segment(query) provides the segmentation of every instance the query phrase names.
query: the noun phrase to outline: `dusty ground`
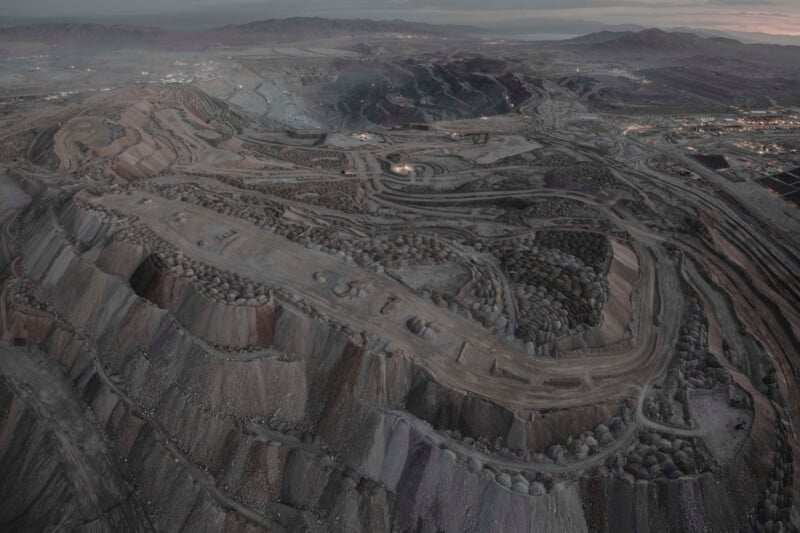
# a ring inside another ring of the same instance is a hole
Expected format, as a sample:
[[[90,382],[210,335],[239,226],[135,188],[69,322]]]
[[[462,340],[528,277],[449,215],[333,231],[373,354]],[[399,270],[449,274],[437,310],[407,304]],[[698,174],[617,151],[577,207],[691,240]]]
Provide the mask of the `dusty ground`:
[[[779,135],[738,129],[703,140],[688,135],[685,117],[671,118],[678,88],[654,88],[626,70],[574,77],[576,65],[590,72],[605,60],[564,51],[559,62],[508,43],[493,61],[464,44],[431,39],[425,61],[414,55],[423,45],[392,33],[365,47],[353,36],[316,43],[242,44],[219,53],[165,52],[137,84],[112,71],[64,76],[65,95],[44,91],[41,70],[22,75],[19,58],[1,63],[13,97],[3,102],[0,189],[0,369],[5,383],[0,460],[17,464],[33,430],[74,490],[64,490],[59,477],[33,476],[0,525],[41,529],[78,520],[50,508],[38,516],[19,501],[58,492],[51,501],[78,502],[81,520],[97,519],[99,529],[218,530],[468,531],[789,530],[796,525],[794,471],[800,294],[796,212],[763,190],[733,182],[692,160],[688,147]],[[111,77],[119,86],[88,89],[86,83]],[[705,104],[709,114],[723,108],[727,96]],[[118,507],[100,505],[101,493],[113,494]],[[27,471],[16,469],[8,479],[23,485]],[[675,76],[689,90],[700,91],[696,80]],[[662,92],[671,96],[659,109],[652,99]],[[39,83],[39,90],[24,91],[24,80]],[[683,113],[701,104],[694,95]]]

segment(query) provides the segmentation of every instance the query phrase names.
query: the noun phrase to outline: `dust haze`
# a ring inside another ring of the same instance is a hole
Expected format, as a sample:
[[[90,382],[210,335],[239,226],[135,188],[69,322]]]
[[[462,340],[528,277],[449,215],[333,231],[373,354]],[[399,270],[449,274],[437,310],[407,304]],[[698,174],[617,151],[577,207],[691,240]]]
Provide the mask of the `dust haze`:
[[[800,327],[800,48],[769,19],[793,26],[793,5],[604,3],[501,2],[490,17],[478,1],[439,7],[420,2],[348,3],[260,5],[258,15],[235,3],[51,3],[36,1],[8,9],[0,33],[0,487],[0,530],[9,531],[439,532],[796,531],[800,525],[796,492]]]

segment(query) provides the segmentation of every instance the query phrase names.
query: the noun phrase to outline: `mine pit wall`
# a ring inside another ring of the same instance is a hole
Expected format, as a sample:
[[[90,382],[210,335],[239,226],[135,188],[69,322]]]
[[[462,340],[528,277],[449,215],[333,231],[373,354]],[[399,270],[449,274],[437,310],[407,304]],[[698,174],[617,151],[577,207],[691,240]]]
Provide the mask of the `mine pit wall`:
[[[356,487],[380,485],[372,490],[373,498],[384,498],[380,491],[386,491],[393,517],[390,527],[371,528],[362,524],[344,523],[343,531],[483,531],[545,531],[571,533],[587,530],[581,507],[577,485],[573,485],[558,494],[535,497],[515,493],[499,485],[489,471],[474,473],[450,451],[434,447],[405,421],[387,418],[381,421],[382,414],[373,413],[371,423],[378,431],[370,444],[369,463],[362,465],[370,480],[361,477],[362,472],[345,474],[346,479],[307,461],[305,456],[292,454],[287,463],[282,500],[294,506],[306,506],[324,513],[324,503],[338,494],[352,492]]]
[[[9,293],[9,283],[14,283],[13,277],[6,280],[0,279],[0,340],[10,343],[22,340],[27,344],[38,344],[45,340],[52,324],[52,319],[44,312],[12,302]]]
[[[14,217],[9,217],[4,219],[0,219],[0,284],[10,275],[10,267],[11,263],[14,258],[13,242],[8,242],[11,240],[9,236],[11,232],[11,228],[14,222]]]
[[[749,495],[761,492],[757,480],[766,478],[747,469],[756,447],[728,468],[730,484],[691,479],[619,488],[613,479],[601,479],[602,491],[594,485],[571,483],[548,495],[532,497],[501,487],[489,469],[472,470],[460,456],[431,442],[424,424],[422,429],[383,409],[408,407],[423,417],[465,418],[485,435],[487,427],[505,437],[517,421],[495,404],[436,388],[407,357],[378,355],[364,350],[338,329],[294,310],[291,305],[275,301],[275,333],[272,348],[290,356],[286,361],[271,356],[244,360],[225,360],[184,327],[176,315],[139,298],[127,282],[132,273],[100,246],[109,243],[105,225],[79,231],[81,255],[58,229],[54,218],[30,222],[23,239],[24,271],[40,282],[46,299],[70,323],[83,330],[99,348],[97,355],[71,330],[54,325],[43,345],[48,354],[66,367],[77,391],[97,414],[107,435],[114,441],[154,507],[154,523],[163,530],[230,530],[261,529],[196,479],[203,479],[181,455],[213,474],[223,495],[257,511],[278,495],[285,504],[312,509],[324,516],[341,517],[344,531],[414,531],[422,524],[448,531],[624,531],[632,509],[643,508],[634,518],[644,531],[659,531],[664,508],[683,516],[682,529],[705,523],[714,531],[739,530],[742,515],[755,507],[747,498],[731,491],[731,487],[747,487]],[[293,436],[259,433],[248,420],[254,416],[267,417],[276,412],[288,422],[308,421],[342,458],[339,463]],[[307,516],[283,505],[281,513],[300,524]],[[179,311],[188,292],[179,290],[172,303]],[[114,276],[97,268],[100,263],[120,268]],[[305,404],[309,394],[318,395],[313,410]],[[443,399],[443,415],[430,410]],[[602,409],[578,417],[606,416]],[[114,378],[115,386],[98,366],[99,362]],[[132,249],[123,256],[148,255]],[[699,501],[698,511],[685,509]],[[590,501],[591,514],[581,508]]]
[[[76,493],[68,467],[61,461],[60,446],[56,437],[37,413],[13,392],[4,379],[0,379],[0,468],[3,474],[0,484],[0,529],[7,531],[36,531],[57,530],[64,514],[64,509],[74,510],[69,521],[73,527],[77,524],[95,531],[149,531],[148,519],[136,499],[125,497],[116,486],[109,493],[96,495],[110,508],[105,514],[98,515],[91,509],[86,508],[84,495]],[[115,499],[119,501],[120,505],[115,505]]]
[[[135,414],[97,373],[96,366],[83,341],[73,333],[55,327],[46,343],[47,352],[67,367],[76,387],[99,415],[108,435],[117,443],[138,478],[148,484],[143,489],[152,501],[164,502],[156,505],[156,521],[161,530],[180,530],[182,524],[186,531],[240,531],[252,526],[238,517],[236,512],[225,511],[195,484],[187,474],[187,466],[176,464],[173,455],[145,417]],[[132,350],[126,354],[109,354],[106,363],[121,374],[129,393],[144,410],[157,418],[157,425],[170,430],[170,437],[187,449],[193,459],[208,466],[218,476],[231,484],[232,490],[241,490],[233,483],[253,483],[253,477],[244,474],[238,457],[258,456],[267,442],[254,443],[235,422],[223,417],[207,414],[207,408],[186,398],[166,379],[162,378],[143,355]],[[109,336],[109,341],[127,339],[132,333],[125,324],[149,324],[152,328],[139,329],[136,341],[164,342],[166,333],[156,334],[167,313],[136,298],[125,283],[96,270],[88,278],[79,275],[90,268],[67,251],[50,248],[56,258],[52,264],[67,276],[47,289],[50,294],[62,293],[73,280],[92,289],[102,281],[107,284],[96,301],[114,315],[119,307],[127,309],[124,319],[91,331],[101,337]],[[268,458],[275,479],[271,481],[273,494],[277,493],[281,478],[282,463],[289,449],[273,446]],[[83,305],[74,301],[57,310],[66,317],[81,319],[84,326],[93,320],[76,311]],[[285,382],[303,391],[302,384],[284,375]],[[58,265],[58,257],[68,257],[70,264],[63,268]],[[125,297],[111,297],[115,292],[135,301],[128,303]],[[266,413],[269,406],[254,405]],[[244,369],[240,379],[253,373]],[[138,320],[127,321],[130,315],[137,315]],[[33,242],[34,249],[47,249]],[[175,349],[167,341],[165,349]],[[248,493],[259,494],[253,487]],[[123,324],[118,331],[113,324]],[[166,350],[162,356],[172,355]]]
[[[190,280],[171,274],[157,258],[146,253],[141,247],[111,240],[111,225],[99,219],[96,214],[83,212],[72,202],[60,216],[60,222],[88,249],[85,253],[86,257],[95,261],[96,265],[110,274],[130,279],[136,292],[159,307],[171,311],[191,333],[214,345],[230,348],[270,348],[274,339],[274,302],[256,306],[236,306],[206,298]],[[131,265],[137,265],[132,272]]]
[[[127,371],[134,380],[133,385],[145,385],[154,372],[163,377],[162,389],[152,391],[165,391],[177,385],[185,393],[197,395],[207,400],[208,405],[226,406],[235,416],[250,416],[254,414],[281,411],[283,417],[296,420],[304,417],[306,389],[303,360],[281,361],[276,357],[256,357],[246,360],[226,361],[220,356],[215,356],[207,345],[189,332],[168,312],[139,298],[125,281],[105,273],[85,262],[57,232],[35,233],[29,241],[32,252],[25,255],[24,268],[33,277],[42,279],[42,287],[46,298],[69,323],[82,330],[112,354],[121,354],[119,371]],[[149,353],[146,358],[137,350],[144,346]],[[229,394],[232,389],[239,393]]]
[[[521,419],[513,412],[507,408],[484,399],[443,387],[423,371],[416,373],[404,408],[417,417],[430,423],[433,427],[457,430],[465,436],[476,438],[481,437],[491,441],[501,436],[505,441],[505,446],[511,449],[526,449],[543,452],[552,443],[563,443],[569,437],[594,428],[599,424],[605,424],[613,417],[619,414],[620,402],[613,402],[556,411],[543,414],[535,414],[535,420]]]
[[[584,479],[580,483],[589,531],[610,533],[624,531],[673,532],[680,533],[687,531],[750,531],[748,519],[759,499],[746,488],[750,486],[752,472],[740,473],[728,467],[722,476],[708,473],[696,477],[667,481],[629,483],[616,478],[601,479],[595,478]]]
[[[103,361],[126,385],[127,393],[196,462],[206,466],[244,502],[260,503],[254,483],[267,487],[267,495],[292,490],[292,478],[281,474],[291,448],[278,445],[272,455],[261,459],[265,442],[245,433],[239,424],[224,417],[227,398],[244,398],[237,415],[267,412],[276,405],[259,405],[254,394],[223,394],[234,387],[242,393],[242,384],[253,371],[233,376],[230,386],[218,386],[221,396],[202,394],[215,388],[204,383],[188,394],[182,388],[202,381],[199,368],[204,349],[169,318],[169,313],[139,299],[127,283],[86,263],[56,231],[35,232],[27,242],[32,252],[26,254],[26,271],[41,280],[48,301],[56,302],[58,312],[110,349]],[[278,313],[276,345],[295,353],[312,354],[306,363],[317,362],[321,368],[311,379],[322,386],[320,393],[328,396],[324,411],[317,414],[321,429],[328,428],[329,439],[341,442],[344,436],[354,435],[351,417],[363,406],[355,398],[398,404],[406,394],[408,370],[404,358],[386,358],[367,353],[327,327],[308,323],[312,320],[281,307]],[[136,477],[157,479],[156,472],[174,460],[153,434],[152,424],[129,413],[129,409],[103,379],[75,336],[63,331],[56,331],[48,341],[48,353],[64,362],[87,402],[96,410],[107,432],[118,444],[127,458],[140,469]],[[349,494],[359,502],[357,511],[347,511],[354,530],[371,531],[374,526],[388,523],[386,499],[392,496],[378,489],[365,490],[361,480]],[[442,452],[422,443],[415,445],[423,451],[410,454],[386,472],[395,472],[386,478],[405,498],[411,512],[427,514],[432,510],[418,507],[413,470],[420,452],[437,459]],[[168,528],[176,525],[190,504],[180,502],[156,512],[157,522]],[[501,501],[516,501],[523,513],[527,497],[507,498],[506,491],[487,477],[481,481]],[[435,468],[426,474],[427,490],[443,500],[447,497]],[[267,476],[259,480],[244,474],[260,461],[268,461]],[[292,449],[294,460],[318,464],[319,458],[303,450]],[[166,503],[171,500],[155,482],[145,492]],[[99,308],[116,319],[103,321],[80,310]],[[355,373],[360,377],[345,381],[356,384],[352,390],[340,391],[341,377]],[[346,483],[340,467],[332,470],[332,488]],[[186,474],[179,466],[173,473],[175,486],[185,486]],[[290,384],[298,390],[298,380],[285,375],[275,385]],[[482,520],[488,524],[493,520],[493,506],[486,506]],[[230,373],[234,363],[226,362],[221,369],[215,369],[208,374]],[[143,341],[147,344],[148,357],[134,349]],[[480,494],[467,490],[476,504],[485,500]],[[374,376],[384,376],[386,385],[376,386]],[[352,500],[341,499],[343,510],[353,506]],[[384,463],[373,451],[370,464]],[[560,530],[575,531],[575,522]],[[366,466],[364,471],[374,475],[375,467]],[[379,431],[372,440],[378,444],[382,435]],[[84,287],[83,291],[72,290],[73,286]],[[187,396],[204,395],[192,401]],[[578,504],[573,515],[580,517]],[[288,404],[283,411],[292,414]]]
[[[454,452],[432,442],[416,425],[393,413],[373,410],[364,407],[360,415],[348,421],[355,428],[350,441],[342,444],[343,462],[356,470],[354,486],[367,480],[376,481],[394,497],[394,530],[415,532],[421,522],[432,530],[455,531],[615,531],[741,531],[749,529],[748,518],[756,506],[767,477],[762,465],[755,460],[753,447],[717,473],[670,481],[629,483],[618,478],[589,477],[542,496],[532,497],[515,492],[495,482],[495,470],[485,467],[476,471],[461,452]],[[287,463],[282,500],[295,506],[318,507],[334,482],[328,473],[318,471],[302,457],[292,455]]]
[[[680,479],[630,483],[618,478],[584,477],[580,482],[585,514],[590,531],[610,533],[621,531],[640,531],[681,533],[685,531],[751,531],[750,519],[754,516],[763,491],[770,482],[769,466],[775,456],[772,450],[777,443],[774,434],[764,434],[745,441],[743,448],[731,462],[710,473]]]
[[[544,414],[535,413],[533,421],[515,418],[506,439],[508,448],[526,448],[532,450],[544,451],[546,447],[554,443],[564,443],[568,437],[573,436],[588,430],[592,430],[600,424],[607,424],[610,419],[620,414],[620,402],[609,402],[600,404],[584,406],[556,411]]]
[[[320,393],[334,398],[340,383],[331,378],[348,366],[350,357],[360,360],[364,350],[354,345],[344,333],[278,304],[277,323],[279,333],[273,348],[304,357],[282,362],[272,356],[240,361],[224,361],[209,354],[207,345],[184,330],[170,313],[138,298],[125,281],[101,271],[78,255],[70,243],[53,226],[33,228],[26,241],[25,270],[40,280],[47,300],[53,302],[58,313],[85,332],[101,346],[102,360],[124,385],[128,395],[196,462],[203,465],[230,486],[230,491],[258,499],[260,492],[253,483],[270,487],[264,495],[277,495],[282,482],[283,464],[291,448],[274,441],[268,442],[249,435],[237,418],[280,411],[282,417],[294,422],[305,417],[306,378],[324,386]],[[68,368],[77,388],[106,421],[130,418],[119,414],[122,404],[105,381],[98,376],[94,362],[81,339],[72,332],[55,327],[45,344],[48,353]],[[129,459],[153,462],[151,479],[158,479],[156,464],[168,465],[172,459],[160,459],[165,451],[147,443],[148,450],[136,452],[138,443],[157,438],[139,434],[153,430],[146,417],[134,418],[131,426],[121,429],[109,427],[112,438],[131,454],[143,454]],[[266,481],[244,474],[264,460],[268,461],[270,476]],[[376,370],[366,372],[363,382],[371,384]],[[110,318],[94,316],[93,310],[102,309]],[[158,491],[160,486],[153,486],[154,497],[169,499]],[[320,365],[314,372],[307,370],[309,361]],[[323,419],[326,413],[311,413],[313,418]],[[260,457],[266,446],[269,452],[267,459]],[[387,395],[379,390],[374,395]]]
[[[54,332],[49,344],[49,353],[68,368],[78,393],[96,415],[98,424],[110,439],[149,502],[147,511],[156,529],[162,531],[217,531],[250,532],[275,529],[272,524],[244,519],[232,497],[217,494],[208,479],[195,465],[204,466],[218,479],[225,483],[252,479],[234,465],[234,459],[239,450],[257,449],[267,443],[256,443],[244,436],[235,423],[208,415],[200,408],[178,398],[171,404],[165,404],[154,413],[133,404],[99,373],[79,339],[70,332],[60,330]],[[275,452],[267,455],[268,464],[278,475],[282,469],[280,454],[289,451],[274,446]],[[300,530],[305,525],[303,516],[290,509],[281,509],[288,524],[294,523]],[[244,489],[231,483],[229,492],[238,493]],[[251,497],[252,508],[259,508],[259,503]],[[238,498],[247,506],[247,498]],[[128,391],[129,395],[134,396],[136,391]],[[166,438],[177,444],[175,448]]]
[[[105,265],[128,265],[126,269],[115,267],[113,273],[146,283],[137,291],[162,308],[171,310],[182,325],[198,338],[228,347],[270,345],[291,356],[303,354],[297,365],[319,370],[313,375],[306,371],[305,380],[297,377],[303,370],[285,373],[294,363],[265,360],[265,372],[258,372],[260,385],[278,385],[282,379],[290,379],[298,385],[279,409],[292,420],[301,418],[304,409],[291,406],[305,405],[305,389],[328,395],[325,401],[312,402],[318,412],[305,414],[317,425],[324,436],[335,441],[337,434],[347,434],[347,429],[336,427],[334,415],[357,400],[392,408],[403,407],[434,426],[459,430],[466,435],[490,439],[503,436],[512,447],[542,450],[548,445],[605,422],[617,413],[618,406],[610,405],[547,414],[544,429],[538,419],[536,424],[518,419],[506,408],[480,398],[443,388],[433,380],[410,376],[413,367],[405,359],[377,356],[347,342],[341,333],[307,316],[287,311],[285,306],[271,302],[268,306],[254,307],[232,306],[206,299],[187,279],[173,277],[139,247],[108,239],[112,227],[92,213],[85,213],[70,203],[60,218],[87,250],[82,255]],[[235,385],[239,378],[225,379],[226,373],[218,369],[199,375],[197,361],[206,357],[202,348],[189,353],[178,344],[168,342],[170,328],[161,328],[158,334],[153,329],[153,321],[161,321],[164,317],[148,318],[159,313],[151,310],[143,315],[139,312],[127,314],[126,321],[140,324],[132,338],[156,338],[160,350],[151,349],[153,357],[162,354],[169,363],[169,377],[177,383],[198,384],[193,390],[199,394],[205,393],[241,417],[262,411],[244,408],[259,396],[256,385],[245,387],[239,401],[224,393],[227,385]],[[112,258],[117,253],[126,258],[139,257],[139,266],[131,273],[131,262],[122,263]],[[341,390],[341,383],[352,383],[357,391]],[[239,338],[231,338],[235,329],[230,324],[240,324]],[[114,334],[115,342],[130,335]],[[343,356],[344,365],[332,370]],[[218,378],[209,382],[208,375]],[[301,391],[302,401],[296,398]]]
[[[170,309],[177,293],[181,292],[189,282],[169,275],[165,266],[155,256],[151,255],[145,258],[130,277],[130,285],[139,297],[146,299],[163,309]]]
[[[49,333],[52,324],[52,320],[40,313],[11,304],[3,294],[0,303],[0,340],[10,343],[23,339],[26,344],[38,344],[44,341]]]
[[[130,277],[131,286],[138,296],[152,302],[160,308],[171,311],[182,324],[194,335],[212,344],[229,348],[270,348],[274,340],[274,302],[256,306],[237,306],[210,300],[198,291],[194,283],[187,279],[173,275],[157,257],[151,255],[146,257]]]
[[[492,441],[499,436],[505,438],[508,434],[515,416],[505,408],[478,397],[465,394],[446,388],[424,374],[417,377],[414,387],[409,392],[406,409],[415,416],[430,423],[434,427],[441,428],[456,429],[468,436],[475,438],[482,437]]]
[[[78,507],[77,498],[47,432],[35,416],[11,390],[4,379],[0,379],[0,426],[4,438],[0,444],[0,467],[3,473],[3,479],[0,483],[0,521],[0,527],[34,531],[56,526],[51,517],[57,516],[59,505]],[[39,499],[40,506],[35,510],[31,508],[31,500],[37,499],[37,495],[47,496]]]

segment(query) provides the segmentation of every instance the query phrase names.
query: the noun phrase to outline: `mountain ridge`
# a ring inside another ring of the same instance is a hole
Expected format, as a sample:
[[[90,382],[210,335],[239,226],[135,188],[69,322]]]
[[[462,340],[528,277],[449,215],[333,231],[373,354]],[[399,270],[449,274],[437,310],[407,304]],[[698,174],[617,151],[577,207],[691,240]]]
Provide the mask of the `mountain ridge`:
[[[176,41],[185,41],[209,37],[218,41],[240,43],[260,34],[267,34],[278,37],[305,38],[309,36],[331,36],[348,33],[359,34],[396,33],[448,36],[468,35],[481,32],[479,28],[468,26],[427,24],[400,20],[342,19],[330,19],[318,17],[294,17],[283,19],[265,19],[242,24],[233,24],[204,29],[180,29],[120,24],[56,22],[0,27],[0,41],[39,42],[54,44],[72,40],[77,44],[166,44]]]

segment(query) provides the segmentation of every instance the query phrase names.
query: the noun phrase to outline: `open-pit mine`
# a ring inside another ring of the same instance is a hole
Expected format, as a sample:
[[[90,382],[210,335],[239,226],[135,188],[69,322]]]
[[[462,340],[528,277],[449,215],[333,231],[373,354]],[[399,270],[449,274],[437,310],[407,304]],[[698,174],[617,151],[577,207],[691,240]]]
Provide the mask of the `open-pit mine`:
[[[0,531],[28,531],[655,532],[797,531],[800,461],[800,200],[800,104],[798,48],[751,45],[659,31],[608,33],[557,43],[523,43],[472,37],[465,30],[411,24],[293,20],[227,27],[201,34],[121,27],[54,25],[0,31]],[[710,68],[693,59],[701,53],[721,58]]]

